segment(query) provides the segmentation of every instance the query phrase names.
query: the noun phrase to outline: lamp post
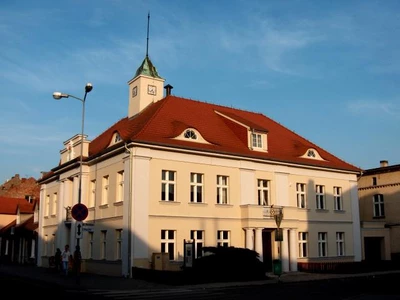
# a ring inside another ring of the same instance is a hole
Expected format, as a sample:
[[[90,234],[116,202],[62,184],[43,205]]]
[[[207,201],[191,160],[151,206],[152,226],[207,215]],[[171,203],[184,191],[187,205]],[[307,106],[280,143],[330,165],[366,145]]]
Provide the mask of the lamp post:
[[[78,195],[78,204],[81,204],[82,194],[82,175],[83,155],[84,133],[85,106],[86,99],[88,92],[92,91],[93,87],[91,83],[87,83],[85,87],[85,91],[84,98],[82,99],[78,97],[69,94],[65,94],[60,92],[54,92],[52,97],[56,100],[59,100],[63,98],[68,98],[70,97],[78,100],[82,102],[82,109],[81,132],[80,156],[79,182]],[[79,283],[80,268],[81,258],[80,244],[80,240],[78,237],[76,240],[76,255],[75,259],[77,259],[77,283]]]

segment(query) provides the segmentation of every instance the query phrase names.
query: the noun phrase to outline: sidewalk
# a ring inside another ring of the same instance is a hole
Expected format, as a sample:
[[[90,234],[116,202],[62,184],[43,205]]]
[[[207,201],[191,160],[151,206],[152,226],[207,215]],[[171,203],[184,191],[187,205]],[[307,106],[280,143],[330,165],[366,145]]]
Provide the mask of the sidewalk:
[[[364,277],[388,274],[400,274],[400,270],[394,271],[388,271],[368,273],[350,274],[321,274],[298,272],[284,273],[279,277],[272,274],[268,274],[268,278],[264,280],[245,282],[231,282],[211,283],[194,285],[174,286],[161,284],[135,279],[84,273],[80,274],[80,282],[78,285],[74,274],[67,277],[57,273],[53,269],[31,266],[9,265],[0,265],[0,273],[7,274],[20,277],[61,286],[69,289],[98,290],[142,290],[192,288],[212,288],[242,286],[259,285],[307,281],[347,278]]]

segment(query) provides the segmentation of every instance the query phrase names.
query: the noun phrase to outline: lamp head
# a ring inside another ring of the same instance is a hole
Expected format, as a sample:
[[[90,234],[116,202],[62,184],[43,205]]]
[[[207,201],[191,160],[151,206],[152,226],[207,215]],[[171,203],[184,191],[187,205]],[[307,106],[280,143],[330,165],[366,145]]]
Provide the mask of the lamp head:
[[[53,94],[53,98],[56,100],[60,100],[62,98],[66,98],[69,96],[65,94],[63,94],[60,92],[54,92]]]
[[[91,83],[87,83],[85,87],[85,92],[88,93],[93,89],[93,87]]]

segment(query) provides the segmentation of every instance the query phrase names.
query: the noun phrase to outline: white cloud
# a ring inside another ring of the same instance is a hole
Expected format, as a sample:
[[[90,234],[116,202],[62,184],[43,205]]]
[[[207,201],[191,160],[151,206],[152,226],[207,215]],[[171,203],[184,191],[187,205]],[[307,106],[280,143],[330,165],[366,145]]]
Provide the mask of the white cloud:
[[[397,104],[391,102],[371,100],[361,100],[353,102],[346,104],[349,111],[355,114],[372,114],[376,117],[379,117],[382,113],[386,116],[391,116],[400,117],[400,106]]]

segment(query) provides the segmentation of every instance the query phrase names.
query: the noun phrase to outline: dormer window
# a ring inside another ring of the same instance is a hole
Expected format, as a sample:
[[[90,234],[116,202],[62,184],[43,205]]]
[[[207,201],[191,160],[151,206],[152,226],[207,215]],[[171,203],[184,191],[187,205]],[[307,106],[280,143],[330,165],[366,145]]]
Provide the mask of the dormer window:
[[[184,134],[184,138],[189,139],[197,140],[197,136],[195,132],[192,130],[186,130]]]
[[[254,130],[250,129],[249,128],[248,135],[248,146],[250,150],[256,151],[267,152],[267,133],[261,132],[255,132]]]
[[[193,128],[187,128],[177,136],[173,138],[175,139],[182,140],[193,142],[208,144],[210,144],[209,142],[204,139],[200,133],[200,132]]]
[[[263,148],[262,135],[263,134],[256,133],[252,133],[252,147],[255,148],[261,148],[261,149]]]
[[[311,149],[307,151],[307,156],[311,158],[315,158],[316,156],[316,155],[313,149]]]
[[[324,160],[320,155],[317,150],[313,148],[310,148],[306,150],[306,151],[301,157],[309,159],[318,160]]]
[[[114,143],[117,143],[122,140],[121,137],[118,132],[117,132],[114,137]]]

